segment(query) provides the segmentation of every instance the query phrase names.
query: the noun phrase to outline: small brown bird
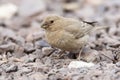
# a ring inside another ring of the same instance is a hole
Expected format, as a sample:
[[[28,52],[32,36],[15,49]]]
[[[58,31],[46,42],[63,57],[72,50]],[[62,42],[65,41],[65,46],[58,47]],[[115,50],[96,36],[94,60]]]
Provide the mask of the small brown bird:
[[[79,55],[78,59],[80,59],[80,56],[82,49],[87,44],[89,37],[88,33],[92,31],[93,30],[93,26],[89,24],[82,21],[77,20],[75,19],[69,18],[65,18],[61,16],[55,15],[51,15],[49,16],[48,16],[44,19],[42,24],[41,27],[45,29],[46,35],[46,39],[49,44],[54,47],[56,47],[64,51],[70,51],[72,53],[78,53],[79,51]]]

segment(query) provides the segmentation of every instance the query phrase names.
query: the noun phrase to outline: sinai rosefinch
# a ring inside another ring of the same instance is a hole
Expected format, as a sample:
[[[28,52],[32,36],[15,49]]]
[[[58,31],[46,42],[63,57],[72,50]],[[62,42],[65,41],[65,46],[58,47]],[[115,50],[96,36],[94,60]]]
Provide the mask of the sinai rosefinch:
[[[78,53],[79,51],[79,55],[78,59],[80,59],[80,54],[82,50],[83,47],[87,44],[89,37],[89,32],[91,32],[94,28],[93,26],[89,24],[82,21],[81,21],[74,19],[70,18],[66,18],[56,15],[51,15],[49,16],[48,16],[44,19],[42,24],[41,27],[45,29],[46,35],[46,39],[49,44],[54,47],[56,47],[64,51],[69,51],[73,53]]]

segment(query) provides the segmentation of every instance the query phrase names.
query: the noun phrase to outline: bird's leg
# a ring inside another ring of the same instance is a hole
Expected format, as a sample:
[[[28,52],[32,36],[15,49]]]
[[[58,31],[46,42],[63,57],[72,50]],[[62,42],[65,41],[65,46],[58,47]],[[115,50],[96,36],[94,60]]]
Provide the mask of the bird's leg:
[[[63,50],[64,51],[60,51],[58,56],[54,58],[58,59],[62,57],[64,55],[65,51]]]
[[[62,57],[64,55],[65,51],[64,50],[59,53],[59,57]]]
[[[78,55],[77,60],[80,60],[82,51],[83,51],[84,45],[80,50]]]

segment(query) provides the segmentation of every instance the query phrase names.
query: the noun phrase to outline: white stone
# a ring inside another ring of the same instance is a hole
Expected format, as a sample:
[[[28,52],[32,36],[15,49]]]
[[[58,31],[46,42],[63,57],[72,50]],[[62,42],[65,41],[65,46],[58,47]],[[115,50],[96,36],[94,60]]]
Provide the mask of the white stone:
[[[19,14],[22,16],[26,16],[24,17],[28,16],[31,16],[35,14],[45,10],[45,4],[43,0],[23,0],[21,3],[19,10]]]
[[[18,10],[17,6],[13,4],[9,3],[10,4],[4,4],[0,6],[0,19],[10,19]]]
[[[91,62],[89,63],[82,61],[73,61],[69,63],[71,64],[67,65],[69,66],[67,67],[71,69],[72,68],[78,68],[87,67],[91,67],[95,65],[95,64]]]

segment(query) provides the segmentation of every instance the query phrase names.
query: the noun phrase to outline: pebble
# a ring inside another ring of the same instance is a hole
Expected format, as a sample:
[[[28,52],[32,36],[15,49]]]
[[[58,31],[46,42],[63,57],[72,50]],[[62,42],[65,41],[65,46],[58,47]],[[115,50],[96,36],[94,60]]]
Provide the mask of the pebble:
[[[63,9],[70,11],[78,10],[80,7],[79,3],[75,2],[77,3],[73,2],[75,3],[71,2],[73,3],[67,3],[63,4]]]
[[[44,57],[44,55],[40,49],[36,49],[36,51],[32,53],[35,54],[37,58],[41,58],[40,59]]]
[[[45,56],[47,56],[51,54],[51,53],[54,49],[50,47],[45,47],[41,49],[43,50],[42,51]]]
[[[8,4],[4,4],[0,6],[0,12],[1,10],[0,15],[0,19],[10,19],[16,12],[17,14],[18,9],[19,8],[15,5],[11,3],[6,3]]]
[[[32,73],[32,69],[28,67],[25,67],[21,68],[21,73],[20,71],[21,75],[30,73],[31,71]]]
[[[98,51],[85,48],[83,51],[83,53],[81,55],[81,59],[87,62],[96,62],[97,57],[99,53]]]
[[[22,17],[23,16],[28,17],[26,16],[31,16],[37,13],[44,11],[46,7],[45,8],[44,0],[35,0],[37,1],[31,0],[23,0],[21,3],[19,10],[20,8],[19,13]]]
[[[14,56],[18,58],[19,58],[25,55],[24,50],[24,48],[18,45],[16,45],[14,51]]]
[[[15,44],[11,43],[6,44],[0,45],[0,52],[9,51],[10,51],[14,50],[15,46]]]
[[[35,61],[35,58],[30,57],[30,58],[25,60],[26,63],[33,62]]]
[[[16,79],[19,80],[31,80],[28,76],[24,75],[18,78]]]
[[[118,67],[120,67],[120,62],[117,62],[116,65]]]
[[[37,72],[33,74],[29,77],[33,80],[47,80],[47,76],[46,75],[39,72]]]
[[[12,72],[16,72],[18,70],[18,66],[13,64],[14,65],[12,65],[6,69],[7,74],[8,73]]]
[[[36,48],[41,48],[46,47],[50,47],[50,45],[44,40],[39,40],[41,41],[36,41],[35,44]]]
[[[74,61],[70,62],[70,64],[68,66],[68,68],[71,68],[69,69],[74,68],[78,68],[87,67],[91,67],[95,65],[96,64],[89,62],[91,63],[89,63],[82,61]]]
[[[26,43],[24,49],[25,47],[25,52],[27,53],[31,53],[35,51],[35,48],[34,48],[32,43]]]
[[[38,32],[34,32],[27,35],[26,40],[28,42],[32,42],[42,39],[44,36],[44,32],[42,31]]]

